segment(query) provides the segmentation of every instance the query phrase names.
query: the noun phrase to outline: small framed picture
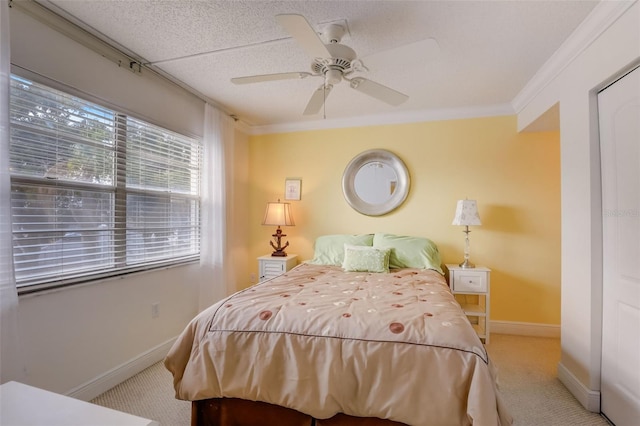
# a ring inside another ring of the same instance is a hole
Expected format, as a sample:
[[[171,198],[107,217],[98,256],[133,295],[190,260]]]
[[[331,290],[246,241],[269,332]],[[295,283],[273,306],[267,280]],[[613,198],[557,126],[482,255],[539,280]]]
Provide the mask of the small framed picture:
[[[285,181],[285,200],[301,200],[301,179],[295,178],[287,178]]]

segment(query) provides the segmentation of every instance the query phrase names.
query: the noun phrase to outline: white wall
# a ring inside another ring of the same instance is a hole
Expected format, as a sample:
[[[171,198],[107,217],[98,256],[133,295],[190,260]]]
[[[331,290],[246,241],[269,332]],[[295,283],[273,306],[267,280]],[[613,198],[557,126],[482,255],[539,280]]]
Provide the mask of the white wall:
[[[602,264],[600,163],[595,92],[621,73],[640,61],[640,4],[636,2],[535,96],[519,114],[519,128],[524,129],[558,102],[560,107],[561,153],[562,237],[561,332],[562,352],[558,376],[584,406],[593,411],[599,411],[602,283],[601,272]]]
[[[19,297],[19,337],[29,385],[85,399],[92,398],[162,358],[173,340],[197,312],[197,298],[200,279],[199,266],[195,264],[158,271],[135,274],[121,279],[114,279]],[[152,306],[155,302],[159,304],[159,317],[152,318]]]
[[[164,357],[173,341],[198,311],[198,297],[201,285],[213,285],[198,264],[191,264],[29,295],[20,296],[18,310],[20,347],[26,370],[27,384],[88,400]],[[89,95],[94,100],[178,132],[198,137],[203,133],[204,101],[150,72],[136,74],[115,64],[26,14],[16,6],[10,9],[11,43],[11,60],[14,72],[64,89],[75,88]],[[246,215],[248,137],[236,130],[234,153],[233,179],[237,187],[232,193],[234,221],[230,234],[235,269],[246,271],[247,222]],[[159,318],[152,318],[152,304],[159,304]],[[240,277],[246,272],[235,272]]]

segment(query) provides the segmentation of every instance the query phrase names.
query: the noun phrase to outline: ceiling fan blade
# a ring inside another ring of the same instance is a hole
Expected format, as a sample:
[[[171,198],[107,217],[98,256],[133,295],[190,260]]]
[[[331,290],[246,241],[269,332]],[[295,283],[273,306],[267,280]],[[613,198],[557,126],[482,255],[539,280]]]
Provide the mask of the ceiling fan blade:
[[[410,67],[419,67],[425,64],[439,55],[440,49],[439,45],[435,39],[431,38],[426,39],[383,51],[377,52],[359,59],[365,66],[371,70],[384,69],[392,66],[405,68]]]
[[[261,75],[257,75],[241,77],[232,78],[231,82],[235,84],[247,84],[260,82],[281,80],[292,79],[300,79],[305,78],[309,76],[314,76],[313,74],[305,72],[289,72],[285,73],[280,73]]]
[[[331,54],[319,36],[303,15],[295,14],[281,14],[276,16],[278,23],[314,58],[330,58]]]
[[[320,111],[324,104],[326,99],[331,91],[333,87],[331,84],[321,85],[312,95],[303,114],[306,115],[312,115],[316,114]]]
[[[397,106],[406,101],[409,97],[406,95],[388,87],[370,80],[360,77],[356,77],[349,80],[350,87],[356,90],[393,106]]]

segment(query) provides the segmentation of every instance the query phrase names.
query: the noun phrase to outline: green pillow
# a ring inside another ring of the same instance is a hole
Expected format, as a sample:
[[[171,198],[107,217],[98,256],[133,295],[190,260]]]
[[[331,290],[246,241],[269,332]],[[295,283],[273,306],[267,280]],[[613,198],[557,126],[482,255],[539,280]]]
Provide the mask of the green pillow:
[[[314,258],[307,263],[322,265],[329,265],[342,266],[344,259],[344,244],[363,246],[372,246],[373,242],[373,234],[361,234],[357,235],[347,234],[336,234],[334,235],[326,235],[318,237],[315,242],[315,249]]]
[[[406,236],[382,233],[375,233],[373,241],[373,246],[377,248],[386,249],[391,249],[389,264],[390,269],[409,268],[432,269],[444,275],[441,266],[441,260],[438,248],[435,243],[426,238]]]
[[[356,246],[345,244],[344,251],[345,249],[344,261],[342,266],[345,271],[384,273],[389,272],[389,264],[390,250],[364,246]]]

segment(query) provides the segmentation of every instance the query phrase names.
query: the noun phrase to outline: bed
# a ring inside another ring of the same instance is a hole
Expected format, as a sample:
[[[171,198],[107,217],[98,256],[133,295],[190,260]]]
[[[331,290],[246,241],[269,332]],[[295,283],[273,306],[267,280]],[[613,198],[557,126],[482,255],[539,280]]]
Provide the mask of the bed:
[[[280,276],[235,293],[205,310],[193,319],[176,341],[165,360],[165,366],[173,375],[176,398],[192,401],[192,425],[242,426],[247,425],[314,425],[323,426],[358,425],[507,425],[513,422],[503,406],[497,387],[495,370],[482,343],[451,293],[442,274],[437,247],[429,239],[379,234],[322,236],[316,240],[314,259]]]

